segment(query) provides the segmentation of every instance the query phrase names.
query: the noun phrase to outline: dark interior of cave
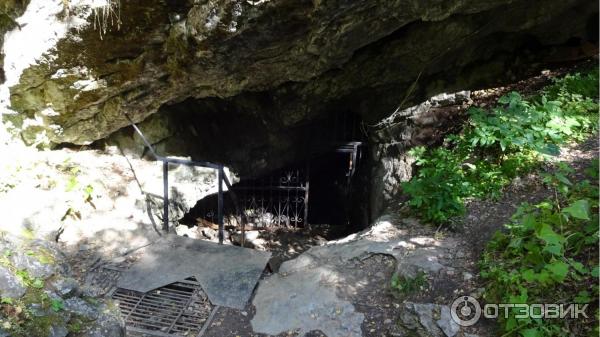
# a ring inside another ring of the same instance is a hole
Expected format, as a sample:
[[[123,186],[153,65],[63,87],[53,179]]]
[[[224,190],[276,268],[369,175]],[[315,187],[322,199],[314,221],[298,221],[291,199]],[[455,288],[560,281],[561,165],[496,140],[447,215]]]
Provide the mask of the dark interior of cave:
[[[226,228],[234,231],[240,229],[240,223],[244,220],[247,230],[258,229],[300,229],[305,230],[316,227],[327,229],[320,233],[328,239],[339,238],[367,226],[369,217],[365,191],[368,171],[365,167],[366,140],[361,130],[361,120],[356,114],[339,112],[314,122],[306,128],[304,143],[292,157],[302,158],[282,167],[272,168],[257,176],[250,174],[241,176],[239,182],[233,185],[234,197],[229,191],[224,194],[224,215]],[[212,194],[198,201],[196,205],[180,222],[189,226],[217,224],[217,194]],[[245,218],[240,217],[243,210]]]

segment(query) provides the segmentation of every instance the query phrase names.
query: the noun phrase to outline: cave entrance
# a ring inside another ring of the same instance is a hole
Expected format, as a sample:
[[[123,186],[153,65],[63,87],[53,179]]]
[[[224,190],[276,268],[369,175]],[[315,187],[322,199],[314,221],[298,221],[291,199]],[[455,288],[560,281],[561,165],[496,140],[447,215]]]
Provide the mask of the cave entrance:
[[[360,134],[358,117],[348,113],[342,114],[337,113],[315,123],[311,126],[304,145],[306,151],[302,159],[282,168],[278,168],[258,177],[241,177],[239,182],[231,187],[237,203],[229,196],[224,197],[224,224],[234,243],[238,243],[234,237],[243,227],[245,231],[262,231],[281,232],[281,230],[298,229],[329,239],[335,239],[350,233],[360,227],[354,223],[355,204],[359,193],[356,188],[364,151],[365,143]],[[198,201],[196,205],[182,221],[189,225],[197,225],[205,238],[214,239],[213,230],[217,228],[217,195],[210,195]]]
[[[257,178],[243,178],[231,187],[237,199],[237,206],[232,198],[224,197],[224,223],[227,230],[239,230],[244,222],[245,230],[255,230],[284,228],[305,229],[327,225],[334,227],[350,226],[349,213],[353,180],[361,159],[362,142],[339,143],[325,152],[317,152],[304,161],[275,170]],[[210,195],[200,200],[183,221],[189,224],[192,219],[201,227],[217,228],[217,195]]]

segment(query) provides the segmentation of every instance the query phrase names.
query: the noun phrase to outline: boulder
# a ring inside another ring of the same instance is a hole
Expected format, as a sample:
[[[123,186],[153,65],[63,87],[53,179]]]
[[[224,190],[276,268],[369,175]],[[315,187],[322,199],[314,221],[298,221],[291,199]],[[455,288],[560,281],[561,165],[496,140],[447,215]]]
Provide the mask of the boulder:
[[[27,271],[30,276],[36,278],[47,278],[55,274],[57,268],[54,262],[40,261],[40,256],[31,251],[29,254],[12,254],[9,256],[9,260],[12,265],[19,270],[23,270]]]
[[[89,320],[96,320],[99,315],[99,309],[90,304],[84,300],[78,297],[69,298],[64,301],[64,310]]]
[[[426,337],[453,337],[457,335],[460,330],[460,326],[451,318],[450,309],[448,306],[431,303],[423,303],[405,302],[403,305],[403,310],[400,316],[400,320],[398,328],[402,333],[412,335]]]
[[[79,287],[79,283],[75,279],[71,278],[65,278],[61,277],[54,280],[51,283],[53,290],[60,296],[65,296],[78,294],[80,290]]]
[[[125,337],[126,335],[125,323],[121,317],[118,309],[112,305],[106,305],[101,307],[99,317],[94,322],[84,333],[80,334],[80,337],[104,337],[108,336],[121,337]]]
[[[260,235],[260,231],[254,230],[249,230],[244,232],[244,236],[245,241],[252,241],[258,239]],[[232,241],[236,243],[241,243],[242,237],[242,233],[243,232],[239,231],[234,233],[231,237],[232,237]]]
[[[198,231],[196,227],[191,227],[191,228],[185,225],[179,225],[175,227],[175,231],[177,235],[181,236],[185,236],[193,239],[197,239],[200,237]]]
[[[83,336],[96,337],[125,337],[125,332],[118,308],[105,300],[99,299],[92,302],[80,297],[79,285],[72,277],[63,256],[55,244],[51,242],[11,236],[3,232],[0,238],[0,250],[4,256],[0,269],[0,296],[3,300],[3,310],[16,313],[18,319],[7,325],[3,325],[4,330],[0,330],[0,336],[12,336],[10,335],[49,337]],[[21,311],[20,302],[26,306],[30,315],[19,316]],[[81,327],[74,331],[69,331],[74,324]],[[0,324],[5,323],[0,316]],[[20,307],[10,308],[14,305]]]
[[[245,232],[243,237],[242,232],[240,231],[236,232],[231,235],[231,241],[237,245],[241,245],[242,241],[242,236],[244,239],[244,247],[257,249],[258,250],[268,250],[266,249],[268,241],[260,237],[260,231],[254,230],[250,230]]]
[[[62,325],[54,325],[50,327],[50,331],[49,332],[48,337],[66,337],[69,333],[69,332],[66,326]]]
[[[0,297],[5,298],[18,298],[22,297],[25,293],[26,289],[16,275],[8,269],[0,265]]]

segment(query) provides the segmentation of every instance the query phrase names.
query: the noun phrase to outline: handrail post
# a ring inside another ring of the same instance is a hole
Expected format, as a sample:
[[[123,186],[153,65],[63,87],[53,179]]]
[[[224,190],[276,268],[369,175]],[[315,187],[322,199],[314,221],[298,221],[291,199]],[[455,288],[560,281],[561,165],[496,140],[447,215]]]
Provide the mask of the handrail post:
[[[169,228],[169,207],[168,184],[168,162],[163,160],[163,231],[168,234]]]
[[[309,196],[310,174],[310,161],[307,160],[306,169],[306,181],[305,186],[304,207],[304,224],[306,229],[310,229],[310,225],[308,221]]]
[[[219,240],[219,244],[223,244],[224,237],[224,233],[223,210],[223,178],[224,172],[222,164],[218,170],[217,178],[218,182],[218,221],[219,231],[218,236]]]

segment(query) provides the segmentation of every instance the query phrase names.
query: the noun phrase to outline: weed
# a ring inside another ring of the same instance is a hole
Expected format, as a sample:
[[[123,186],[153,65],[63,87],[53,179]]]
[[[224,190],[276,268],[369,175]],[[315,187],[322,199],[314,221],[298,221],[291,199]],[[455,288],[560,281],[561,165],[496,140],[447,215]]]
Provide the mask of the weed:
[[[573,170],[562,163],[554,173],[545,175],[544,181],[554,192],[554,196],[535,205],[524,204],[518,208],[504,232],[497,232],[488,245],[480,263],[482,277],[488,281],[483,298],[493,303],[590,303],[599,296],[598,287],[598,189],[597,180],[593,186],[588,180],[576,184],[569,181],[568,174]],[[515,336],[519,335],[531,337],[542,336],[594,335],[593,327],[598,325],[597,319],[591,324],[595,317],[575,321],[546,319],[516,318],[517,310],[512,310],[508,319],[502,322],[504,330]]]
[[[76,333],[78,333],[82,331],[82,322],[79,320],[72,320],[67,326],[69,332]]]
[[[400,295],[404,296],[426,289],[428,284],[425,272],[419,272],[414,278],[399,276],[401,275],[395,274],[393,275],[391,281],[391,288],[395,291]]]
[[[63,303],[62,299],[52,299],[50,304],[50,308],[55,312],[56,312],[60,311],[64,309],[64,301]]]

